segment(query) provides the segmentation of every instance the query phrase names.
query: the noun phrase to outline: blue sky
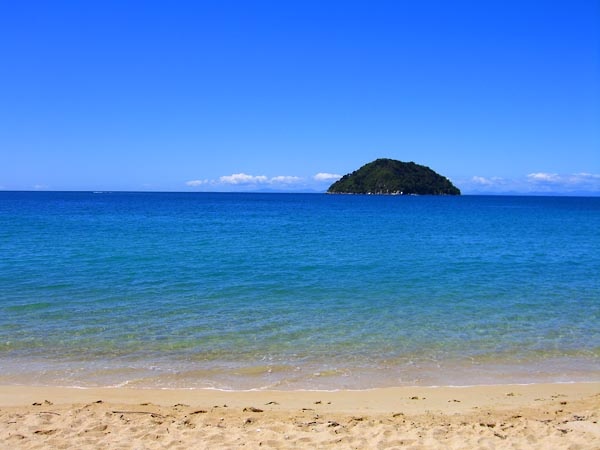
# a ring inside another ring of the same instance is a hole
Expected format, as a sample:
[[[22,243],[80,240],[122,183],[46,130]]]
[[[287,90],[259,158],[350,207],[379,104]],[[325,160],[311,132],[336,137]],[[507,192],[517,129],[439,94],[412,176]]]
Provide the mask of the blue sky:
[[[449,178],[466,193],[586,193],[600,196],[600,4],[597,0],[541,1],[303,1],[35,2],[0,2],[0,189],[213,191],[276,190],[324,190],[336,178],[380,156],[424,164]]]

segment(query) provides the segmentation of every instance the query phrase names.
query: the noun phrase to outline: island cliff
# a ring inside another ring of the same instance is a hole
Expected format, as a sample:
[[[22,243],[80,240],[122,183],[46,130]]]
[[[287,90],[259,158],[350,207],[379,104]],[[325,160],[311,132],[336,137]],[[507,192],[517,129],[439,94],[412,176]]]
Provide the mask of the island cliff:
[[[357,170],[344,176],[329,187],[327,193],[336,194],[376,194],[399,195],[461,195],[460,190],[451,183],[447,178],[440,175],[428,167],[410,162],[402,162],[397,160],[382,158],[369,163]]]

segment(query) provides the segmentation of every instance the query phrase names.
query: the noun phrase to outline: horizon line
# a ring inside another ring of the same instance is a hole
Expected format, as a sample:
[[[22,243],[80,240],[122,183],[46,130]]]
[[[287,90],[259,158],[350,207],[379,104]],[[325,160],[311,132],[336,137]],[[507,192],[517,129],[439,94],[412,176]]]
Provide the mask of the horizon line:
[[[336,194],[330,194],[326,191],[279,191],[275,190],[239,191],[194,191],[172,190],[122,190],[100,189],[60,189],[56,190],[18,189],[0,189],[0,193],[81,193],[104,194],[120,193],[175,194],[283,194],[292,195],[296,194],[321,195],[338,195]],[[432,197],[450,197],[473,196],[500,197],[580,197],[580,198],[587,197],[593,198],[600,197],[600,192],[530,192],[526,193],[518,192],[495,192],[493,193],[477,192],[471,193],[463,193],[454,196],[444,195],[413,194],[407,195],[394,195],[398,197],[423,196]],[[377,196],[395,196],[386,194],[346,194],[350,195]]]

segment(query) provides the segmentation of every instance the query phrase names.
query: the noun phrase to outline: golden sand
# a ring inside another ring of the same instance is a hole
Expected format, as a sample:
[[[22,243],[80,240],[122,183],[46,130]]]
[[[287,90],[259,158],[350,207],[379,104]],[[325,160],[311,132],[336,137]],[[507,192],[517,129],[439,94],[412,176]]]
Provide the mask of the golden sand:
[[[0,448],[13,449],[109,448],[114,449],[210,449],[233,448],[438,449],[492,448],[547,449],[600,449],[600,383],[576,383],[461,387],[407,387],[352,391],[319,392],[315,391],[257,391],[229,392],[210,390],[163,390],[116,388],[88,389],[10,386],[0,387]]]

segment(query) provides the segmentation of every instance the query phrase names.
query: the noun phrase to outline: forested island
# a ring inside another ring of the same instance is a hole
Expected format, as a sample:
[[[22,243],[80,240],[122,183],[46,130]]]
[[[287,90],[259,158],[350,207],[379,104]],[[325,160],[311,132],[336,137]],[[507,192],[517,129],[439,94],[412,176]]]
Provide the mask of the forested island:
[[[381,158],[367,164],[352,173],[345,175],[329,187],[327,193],[334,194],[374,194],[397,195],[461,195],[460,190],[452,184],[449,180],[428,167],[411,162],[404,162],[385,158]]]

